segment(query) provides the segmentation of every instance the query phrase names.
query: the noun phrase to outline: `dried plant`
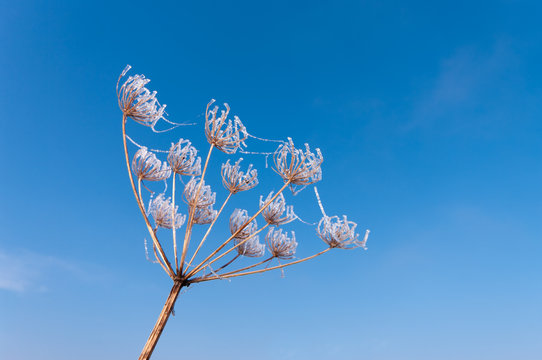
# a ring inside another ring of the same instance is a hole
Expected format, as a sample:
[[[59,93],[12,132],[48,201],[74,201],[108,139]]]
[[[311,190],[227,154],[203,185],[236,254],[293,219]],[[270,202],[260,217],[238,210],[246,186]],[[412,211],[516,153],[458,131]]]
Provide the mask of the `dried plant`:
[[[122,131],[126,164],[133,193],[152,240],[154,259],[172,280],[173,285],[165,304],[139,358],[143,360],[149,359],[166,324],[181,289],[197,283],[261,273],[283,268],[315,258],[335,248],[344,249],[365,248],[368,231],[362,241],[358,241],[359,235],[355,231],[357,223],[336,216],[328,217],[325,213],[316,188],[315,193],[323,216],[315,231],[327,246],[315,254],[294,260],[298,245],[293,230],[290,234],[279,227],[298,219],[291,205],[287,205],[283,193],[288,186],[295,195],[297,186],[305,187],[321,180],[323,156],[318,148],[314,154],[306,144],[304,150],[295,148],[292,138],[281,142],[273,155],[275,172],[279,174],[284,185],[278,190],[270,192],[265,199],[260,195],[258,210],[250,216],[247,210],[235,209],[229,219],[230,235],[223,234],[222,242],[212,244],[213,250],[203,256],[199,255],[214,226],[233,195],[255,188],[258,184],[258,172],[250,164],[245,172],[241,171],[240,158],[232,164],[229,159],[221,167],[222,182],[228,193],[218,210],[213,209],[216,203],[216,194],[205,182],[210,157],[215,148],[230,155],[243,150],[249,137],[264,140],[250,135],[237,116],[229,120],[230,107],[226,103],[218,116],[219,106],[210,108],[214,100],[207,105],[205,113],[205,135],[210,145],[203,167],[198,152],[189,140],[181,139],[171,145],[169,151],[152,151],[134,142],[128,137],[126,129],[128,118],[157,132],[155,128],[160,120],[175,125],[164,117],[165,105],[160,105],[156,97],[156,91],[152,92],[146,88],[150,80],[141,75],[129,76],[119,88],[120,81],[130,69],[129,65],[121,74],[117,83],[118,104],[122,112]],[[165,191],[156,195],[150,190],[147,211],[142,190],[145,181],[158,181],[171,182],[171,196],[167,197]],[[177,175],[181,181],[183,176],[190,177],[183,189],[183,199],[186,204],[186,214],[181,214],[176,200],[177,192],[176,185]],[[164,250],[163,241],[158,239],[158,227],[171,230],[173,253],[168,256]],[[190,255],[193,225],[206,225],[207,229]],[[251,259],[261,257],[265,259],[247,266],[225,271],[241,256]],[[127,139],[139,147],[130,161]],[[259,240],[259,233],[269,226],[264,245]],[[229,260],[219,267],[215,267],[214,263],[229,255]],[[177,232],[184,224],[184,235],[181,241],[177,241]],[[266,224],[258,229],[257,218],[261,214]],[[157,159],[160,153],[167,153],[167,161]],[[279,260],[279,265],[269,266],[273,259]],[[264,258],[267,249],[270,255]],[[280,260],[291,260],[283,264]]]

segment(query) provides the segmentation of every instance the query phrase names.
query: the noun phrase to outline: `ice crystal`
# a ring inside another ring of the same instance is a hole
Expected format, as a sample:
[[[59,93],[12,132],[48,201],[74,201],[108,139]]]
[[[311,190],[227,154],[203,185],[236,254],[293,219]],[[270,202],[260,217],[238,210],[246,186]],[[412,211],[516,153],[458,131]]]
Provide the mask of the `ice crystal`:
[[[278,147],[273,156],[274,158],[275,170],[282,178],[285,182],[289,181],[293,185],[307,185],[312,184],[321,180],[322,176],[321,166],[323,159],[320,149],[316,149],[316,155],[311,151],[308,144],[305,144],[305,151],[295,148],[292,139],[288,137],[288,143],[283,143]]]
[[[262,257],[265,253],[265,244],[261,244],[259,241],[259,236],[257,235],[243,242],[243,239],[234,238],[235,245],[241,244],[237,248],[238,254],[243,256],[250,257]]]
[[[124,115],[131,118],[136,122],[154,129],[158,120],[164,116],[166,105],[160,105],[156,97],[157,91],[150,92],[145,86],[151,81],[143,75],[128,76],[128,78],[119,90],[117,85],[117,90],[118,104]],[[124,70],[119,78],[123,78],[131,67],[128,65]]]
[[[256,219],[253,220],[240,231],[237,231],[242,228],[247,222],[250,219],[246,210],[239,209],[235,209],[230,218],[229,225],[230,223],[230,231],[232,235],[235,234],[235,238],[246,239],[257,231],[257,224]]]
[[[221,172],[223,185],[233,194],[237,193],[237,192],[249,190],[258,185],[257,170],[252,168],[252,164],[249,165],[246,173],[240,171],[240,163],[243,159],[241,158],[233,165],[230,164],[229,160],[224,164],[222,166]]]
[[[363,241],[358,241],[359,234],[355,232],[357,226],[356,222],[348,221],[346,216],[344,215],[342,220],[337,216],[327,217],[329,216],[323,216],[318,225],[317,232],[320,238],[332,248],[351,249],[359,247],[366,248],[366,243],[369,231],[367,231]]]
[[[174,227],[177,229],[181,227],[184,223],[186,219],[184,215],[177,213],[178,207],[177,205],[173,210],[173,205],[169,197],[165,198],[164,194],[160,194],[154,198],[150,200],[149,206],[147,211],[153,218],[157,226],[169,229],[171,229]],[[175,217],[172,216],[175,212]]]
[[[213,145],[218,149],[228,154],[232,154],[236,152],[239,147],[246,146],[244,142],[248,136],[246,129],[238,117],[234,115],[234,120],[227,119],[230,110],[229,105],[225,103],[224,105],[226,109],[221,111],[221,115],[217,118],[218,106],[216,106],[210,110],[209,108],[215,101],[213,98],[207,105],[205,116],[205,132],[208,142]]]
[[[266,236],[266,240],[267,246],[272,255],[277,258],[282,259],[290,259],[294,257],[296,249],[298,244],[295,240],[295,234],[292,230],[290,239],[287,235],[288,232],[282,233],[282,229],[270,228]]]
[[[293,211],[293,205],[287,206],[284,197],[282,193],[280,193],[279,196],[270,203],[267,208],[263,209],[262,215],[268,224],[278,226],[283,225],[293,221],[297,218]],[[263,208],[273,197],[274,192],[272,190],[264,201],[262,196],[260,196],[259,207]],[[286,211],[286,214],[283,213]]]
[[[186,203],[190,205],[191,207],[202,208],[210,206],[215,203],[216,195],[211,189],[209,185],[205,185],[205,183],[202,179],[201,183],[201,187],[198,195],[198,190],[200,182],[200,178],[192,178],[186,185],[183,193]]]
[[[190,140],[180,139],[177,143],[172,143],[168,155],[167,159],[172,169],[176,174],[190,176],[201,176],[201,158],[197,156],[197,151],[191,144]]]
[[[136,153],[132,161],[132,167],[133,171],[138,178],[140,180],[157,181],[164,180],[170,177],[171,173],[171,169],[165,161],[163,162],[157,159],[156,155],[145,147],[141,147]]]
[[[193,220],[195,224],[201,224],[199,225],[210,224],[215,219],[217,215],[217,211],[212,208],[212,204],[208,206],[204,207],[198,207],[195,209],[194,216]]]

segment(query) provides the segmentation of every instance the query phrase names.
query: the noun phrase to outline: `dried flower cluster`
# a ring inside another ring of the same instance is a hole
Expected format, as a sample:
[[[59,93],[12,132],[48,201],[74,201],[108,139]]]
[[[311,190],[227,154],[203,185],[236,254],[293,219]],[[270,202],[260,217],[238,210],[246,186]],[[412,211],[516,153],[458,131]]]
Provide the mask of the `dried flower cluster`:
[[[147,126],[153,129],[159,119],[163,118],[165,111],[166,105],[160,105],[156,97],[157,91],[150,92],[145,86],[150,82],[150,79],[146,79],[144,75],[135,75],[129,77],[119,90],[117,81],[117,94],[119,106],[125,117],[129,117],[140,124]],[[128,65],[122,73],[119,79],[124,76],[132,68]]]
[[[227,110],[221,110],[221,114],[217,119],[218,105],[211,109],[208,108],[216,101],[213,98],[207,105],[205,117],[205,132],[208,142],[213,145],[218,149],[228,154],[234,154],[239,147],[246,146],[244,142],[248,137],[248,133],[238,117],[234,115],[234,120],[227,119],[230,109],[229,105],[225,103],[224,105]]]
[[[132,170],[139,180],[156,181],[167,180],[171,175],[171,169],[166,162],[163,162],[157,159],[156,155],[145,147],[141,147],[136,153],[132,162]]]
[[[240,158],[234,165],[230,165],[229,160],[224,164],[222,166],[222,180],[225,187],[233,194],[237,193],[237,192],[249,190],[253,188],[258,185],[257,170],[252,168],[252,164],[249,165],[246,174],[240,170],[240,162],[244,159]]]
[[[167,160],[173,172],[179,175],[192,176],[201,176],[201,158],[197,156],[197,151],[191,144],[190,140],[180,139],[177,143],[172,144],[168,154]]]
[[[204,128],[206,138],[210,146],[204,163],[190,140],[182,138],[171,144],[169,151],[157,150],[153,151],[130,140],[139,147],[131,159],[127,144],[127,123],[129,118],[154,130],[159,119],[174,124],[164,118],[165,105],[160,105],[156,97],[157,93],[146,88],[150,80],[143,75],[129,76],[119,88],[119,83],[129,70],[129,65],[122,73],[117,84],[118,103],[123,115],[122,123],[125,158],[133,192],[152,240],[154,259],[172,279],[173,287],[156,324],[140,356],[140,360],[149,359],[172,310],[180,290],[192,284],[249,275],[279,269],[315,258],[335,248],[346,249],[365,248],[368,232],[361,242],[356,231],[356,223],[336,216],[328,217],[325,213],[316,189],[316,194],[323,216],[316,228],[316,233],[327,246],[321,251],[306,257],[294,260],[298,246],[294,231],[286,231],[282,227],[298,219],[292,205],[287,205],[283,192],[289,186],[293,192],[295,186],[305,187],[321,180],[323,156],[318,148],[313,153],[306,143],[303,150],[295,147],[291,138],[281,143],[273,154],[274,171],[280,175],[283,185],[280,189],[260,196],[257,210],[253,213],[243,209],[234,209],[229,218],[230,234],[215,234],[211,240],[210,235],[230,199],[239,193],[254,189],[259,183],[258,172],[251,163],[243,172],[241,166],[242,158],[227,160],[220,169],[222,182],[229,194],[215,210],[217,195],[205,181],[206,174],[212,171],[209,161],[214,148],[231,156],[244,147],[249,135],[245,127],[237,116],[229,120],[230,108],[228,104],[224,104],[225,109],[220,111],[218,106],[211,107],[213,100],[206,107]],[[263,257],[267,250],[270,256],[248,266],[225,270],[242,256],[249,262],[253,258]],[[166,189],[156,194],[144,184],[149,181],[164,181]],[[194,225],[205,225],[206,231],[196,244],[192,243]],[[170,230],[172,242],[165,248],[164,233],[159,228]],[[183,215],[179,210],[179,197],[181,190],[186,209]],[[207,242],[214,250],[202,256],[199,250],[208,251],[203,244]],[[267,227],[265,243],[261,243],[259,234]],[[258,229],[257,219],[261,215],[265,224]],[[177,230],[184,226],[184,236],[177,238]],[[177,190],[177,178],[183,183],[183,189]],[[167,153],[167,158],[162,160],[157,157],[162,153]],[[221,260],[226,262],[217,267],[213,264]],[[172,254],[167,254],[165,249],[172,249]],[[142,192],[142,186],[151,194]],[[279,265],[268,266],[273,261]]]

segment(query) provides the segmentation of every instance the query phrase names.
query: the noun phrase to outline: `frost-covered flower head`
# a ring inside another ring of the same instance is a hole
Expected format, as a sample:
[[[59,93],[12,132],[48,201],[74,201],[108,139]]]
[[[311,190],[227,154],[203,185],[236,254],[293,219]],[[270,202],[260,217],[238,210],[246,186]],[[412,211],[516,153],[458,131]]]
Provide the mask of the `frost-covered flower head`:
[[[117,88],[118,104],[124,115],[143,125],[147,126],[153,129],[160,118],[163,118],[165,111],[166,105],[160,105],[156,97],[157,91],[150,92],[145,86],[151,81],[143,75],[139,75],[129,76],[119,91],[118,84],[121,78],[125,76],[127,72],[132,68],[128,65],[121,74],[117,83]]]
[[[172,143],[167,159],[172,169],[176,174],[190,176],[201,176],[201,158],[197,156],[197,150],[192,146],[190,141],[181,138],[177,143]]]
[[[246,239],[257,231],[257,224],[256,219],[253,220],[240,231],[239,231],[247,222],[250,218],[246,210],[239,209],[235,209],[230,218],[229,225],[230,223],[230,231],[232,235],[236,234],[234,238]]]
[[[155,221],[156,225],[164,228],[171,229],[174,227],[177,229],[181,227],[184,223],[186,218],[185,216],[177,212],[178,206],[174,209],[169,197],[165,198],[164,194],[160,194],[153,199],[150,200],[150,201],[147,213],[151,215]],[[173,213],[175,215],[173,218]]]
[[[257,169],[252,169],[252,164],[249,165],[246,174],[240,170],[240,163],[243,159],[241,158],[233,165],[230,164],[229,160],[224,164],[222,164],[221,172],[223,185],[233,194],[237,193],[237,192],[249,190],[258,185],[257,173]]]
[[[165,161],[163,162],[157,159],[156,155],[145,147],[141,147],[136,153],[132,161],[132,169],[139,180],[157,181],[164,180],[170,177],[171,173],[171,169]]]
[[[361,241],[358,240],[359,234],[355,232],[357,226],[356,222],[348,221],[346,216],[344,215],[342,220],[337,216],[327,217],[329,216],[323,216],[318,225],[317,232],[320,238],[332,248],[351,249],[359,247],[366,248],[366,243],[369,232],[367,231],[363,240]]]
[[[262,257],[265,253],[265,244],[261,244],[259,241],[259,236],[257,235],[243,242],[243,240],[241,239],[234,238],[235,245],[239,245],[237,249],[238,254],[243,256],[250,257]]]
[[[234,120],[227,119],[230,109],[228,104],[226,102],[224,105],[226,109],[221,111],[221,115],[217,118],[218,106],[215,106],[211,111],[209,108],[215,101],[213,98],[207,105],[205,117],[205,131],[208,142],[220,150],[228,154],[234,154],[240,146],[246,146],[244,142],[248,136],[246,129],[237,116],[234,116]]]
[[[217,211],[212,208],[212,205],[210,205],[206,207],[198,207],[195,209],[194,216],[193,220],[195,224],[201,224],[199,225],[209,224],[215,219],[217,215]]]
[[[289,181],[293,185],[309,185],[321,180],[322,176],[321,166],[323,159],[320,149],[316,149],[316,155],[311,151],[308,144],[305,144],[305,151],[295,148],[292,139],[288,137],[288,143],[283,143],[278,147],[273,156],[274,158],[275,170],[282,178],[285,182]]]
[[[198,208],[202,208],[210,206],[215,203],[216,195],[211,189],[209,185],[205,185],[205,182],[202,180],[201,188],[198,195],[197,193],[200,182],[199,178],[192,178],[185,186],[183,194],[186,202],[189,206]]]
[[[266,240],[267,246],[272,255],[277,258],[282,259],[290,259],[294,257],[297,246],[298,245],[295,239],[295,234],[292,230],[290,239],[287,235],[287,232],[282,233],[282,229],[270,228],[266,236]]]
[[[287,206],[284,197],[281,192],[278,197],[271,202],[268,207],[263,210],[262,215],[268,224],[278,226],[291,222],[297,218],[293,211],[293,205]],[[264,201],[261,195],[259,203],[260,209],[272,199],[274,193],[272,190]],[[286,210],[286,213],[283,217],[283,215]]]

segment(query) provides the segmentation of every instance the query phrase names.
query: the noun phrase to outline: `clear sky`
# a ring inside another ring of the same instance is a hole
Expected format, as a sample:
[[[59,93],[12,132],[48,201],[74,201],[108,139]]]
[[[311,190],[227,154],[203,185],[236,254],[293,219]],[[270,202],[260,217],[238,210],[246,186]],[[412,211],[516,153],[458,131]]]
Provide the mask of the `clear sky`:
[[[542,237],[542,67],[541,2],[540,1],[431,1],[233,2],[2,1],[0,7],[0,150],[2,154],[0,228],[0,359],[136,359],[172,285],[159,266],[145,261],[143,239],[148,236],[130,189],[122,152],[121,117],[115,93],[115,80],[126,64],[149,77],[172,121],[198,123],[159,136],[130,121],[127,132],[141,143],[165,149],[180,137],[189,138],[204,155],[207,149],[201,117],[209,98],[228,103],[253,135],[275,139],[293,138],[298,145],[306,142],[324,152],[323,180],[318,186],[327,214],[348,215],[361,229],[372,229],[367,250],[335,250],[311,262],[288,268],[283,279],[280,272],[197,285],[182,293],[153,359],[312,359],[424,360],[429,359],[540,359],[542,355]],[[229,205],[227,212],[239,207],[256,210],[259,197],[282,184],[261,156],[244,156],[260,170],[261,184]],[[319,221],[320,214],[311,188],[295,196],[285,195],[305,222]],[[298,222],[287,227],[296,231],[300,257],[325,248],[312,227]],[[217,170],[226,155],[213,155],[209,180],[220,202],[225,196]],[[273,151],[272,144],[250,140],[248,151]],[[216,243],[227,234],[227,224],[221,223],[213,234]]]

